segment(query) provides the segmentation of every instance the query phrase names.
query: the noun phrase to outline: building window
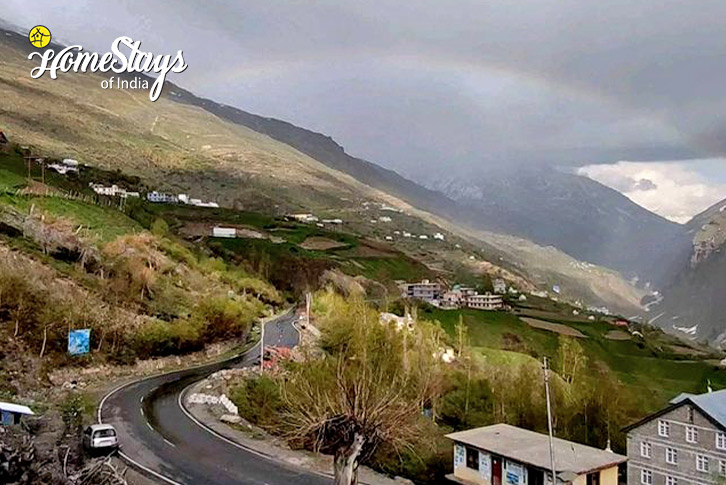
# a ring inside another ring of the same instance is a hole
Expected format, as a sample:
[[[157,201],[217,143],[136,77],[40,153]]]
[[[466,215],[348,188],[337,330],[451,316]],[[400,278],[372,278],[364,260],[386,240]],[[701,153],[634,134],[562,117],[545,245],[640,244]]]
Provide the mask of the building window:
[[[479,454],[478,450],[466,447],[466,466],[471,469],[475,470],[479,470]]]
[[[646,485],[652,485],[653,482],[652,471],[648,470],[641,470],[641,484]]]
[[[600,472],[595,472],[587,475],[586,480],[586,485],[600,485]]]
[[[689,423],[693,423],[694,421],[694,410],[692,407],[688,407],[687,410],[687,419]]]
[[[691,426],[687,426],[686,429],[686,441],[689,443],[697,443],[698,439],[698,431],[695,427]]]
[[[647,458],[651,458],[651,444],[647,442],[641,442],[640,447],[640,451],[641,457]]]
[[[724,460],[719,460],[719,474],[722,476],[726,476],[726,461]]]
[[[665,485],[677,485],[677,481],[675,477],[670,476],[666,476]]]
[[[696,467],[697,471],[704,472],[709,472],[709,459],[707,456],[703,455],[697,455],[696,458]]]
[[[677,464],[677,450],[673,448],[666,448],[665,453],[665,455],[666,463],[671,464]]]
[[[658,422],[658,435],[661,437],[669,437],[670,433],[670,423],[666,421],[660,420]]]
[[[722,433],[720,432],[716,434],[716,447],[721,450],[726,450],[726,433]]]

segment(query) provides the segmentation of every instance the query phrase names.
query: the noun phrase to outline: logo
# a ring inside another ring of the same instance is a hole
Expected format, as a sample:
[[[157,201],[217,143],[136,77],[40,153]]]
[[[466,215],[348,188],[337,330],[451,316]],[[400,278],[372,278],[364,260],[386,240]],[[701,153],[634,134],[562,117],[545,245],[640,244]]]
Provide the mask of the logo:
[[[52,37],[50,30],[46,27],[42,25],[37,25],[30,30],[29,35],[29,40],[32,45],[37,48],[42,48],[46,46],[50,43]]]
[[[184,60],[183,51],[179,50],[174,54],[157,54],[141,51],[141,41],[135,41],[127,36],[120,36],[111,43],[110,52],[102,53],[85,51],[81,45],[74,45],[62,48],[57,53],[55,49],[47,49],[42,52],[31,52],[28,56],[29,61],[39,57],[40,65],[30,70],[31,79],[41,78],[47,72],[51,79],[57,79],[59,73],[78,72],[106,73],[111,72],[118,74],[118,78],[113,76],[101,82],[102,89],[149,89],[149,97],[152,102],[159,98],[167,76],[170,72],[181,73],[188,67]],[[51,39],[51,33],[46,27],[39,25],[30,30],[29,39],[32,45],[39,48],[47,46]],[[129,80],[127,75],[135,73],[146,75]]]

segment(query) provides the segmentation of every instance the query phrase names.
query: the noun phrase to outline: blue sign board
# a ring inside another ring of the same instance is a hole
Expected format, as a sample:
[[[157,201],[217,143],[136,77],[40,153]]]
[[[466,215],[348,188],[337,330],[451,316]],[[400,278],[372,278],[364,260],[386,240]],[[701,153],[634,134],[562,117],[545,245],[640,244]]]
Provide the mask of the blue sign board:
[[[0,424],[5,425],[10,425],[14,424],[14,418],[13,414],[7,411],[0,411]]]
[[[82,329],[80,330],[74,330],[69,333],[68,342],[68,351],[70,355],[84,355],[90,353],[90,329]]]

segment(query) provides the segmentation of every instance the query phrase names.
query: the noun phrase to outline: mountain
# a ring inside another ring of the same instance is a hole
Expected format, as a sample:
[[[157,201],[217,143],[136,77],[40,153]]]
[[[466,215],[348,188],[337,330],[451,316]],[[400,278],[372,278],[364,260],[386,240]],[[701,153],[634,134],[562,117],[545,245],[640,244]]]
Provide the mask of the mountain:
[[[651,321],[669,331],[679,331],[693,338],[700,338],[717,343],[722,346],[726,343],[726,301],[723,296],[726,292],[726,199],[696,216],[686,225],[692,243],[690,255],[681,259],[681,270],[673,280],[663,290],[662,299],[651,307]]]
[[[348,174],[361,182],[403,199],[416,207],[473,229],[491,231],[523,237],[543,246],[554,246],[575,258],[618,270],[628,277],[659,283],[668,277],[671,262],[661,259],[689,246],[682,226],[671,222],[637,205],[618,192],[588,178],[543,168],[498,169],[459,178],[437,173],[433,178],[420,174],[416,181],[428,186],[422,186],[392,171],[365,160],[351,156],[330,137],[276,119],[263,117],[200,97],[175,86],[173,100],[200,107],[220,117],[245,126],[291,146],[330,167]]]
[[[511,167],[472,173],[465,177],[455,176],[432,177],[427,182],[429,187],[440,191],[465,206],[479,211],[477,223],[494,231],[518,235],[545,246],[553,246],[578,259],[619,270],[625,277],[660,283],[670,271],[670,263],[666,264],[664,259],[688,247],[688,239],[682,226],[671,222],[639,206],[618,192],[588,178],[543,167]]]
[[[421,186],[375,164],[349,156],[333,139],[281,121],[258,116],[196,96],[169,82],[161,99],[151,104],[144,90],[100,89],[104,75],[66,73],[53,80],[44,77],[33,81],[28,74],[34,63],[26,59],[30,46],[23,35],[0,31],[0,86],[4,92],[0,105],[0,126],[13,140],[35,147],[46,155],[75,158],[89,164],[141,177],[153,189],[184,193],[228,207],[281,215],[293,212],[313,212],[322,217],[341,217],[348,230],[383,240],[395,230],[428,235],[444,230],[446,243],[426,243],[398,238],[391,244],[451,275],[452,268],[470,264],[470,257],[489,262],[485,270],[527,279],[531,260],[541,261],[535,274],[538,284],[580,289],[574,298],[593,298],[593,303],[631,310],[638,306],[639,297],[625,284],[611,285],[618,290],[609,293],[594,289],[601,279],[594,271],[573,272],[570,259],[549,257],[551,250],[533,244],[525,251],[501,250],[472,228],[480,214],[476,208],[469,208],[436,191]],[[371,222],[373,217],[390,215],[390,227]],[[393,208],[394,212],[377,213],[385,206]]]

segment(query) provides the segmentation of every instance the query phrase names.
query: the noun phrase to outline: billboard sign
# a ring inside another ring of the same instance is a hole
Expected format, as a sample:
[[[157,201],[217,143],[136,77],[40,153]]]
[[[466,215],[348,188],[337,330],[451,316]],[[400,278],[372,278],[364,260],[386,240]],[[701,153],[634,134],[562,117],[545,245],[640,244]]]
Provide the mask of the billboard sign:
[[[90,353],[90,329],[82,329],[80,330],[74,330],[69,333],[68,342],[68,353],[71,355],[84,355]]]

